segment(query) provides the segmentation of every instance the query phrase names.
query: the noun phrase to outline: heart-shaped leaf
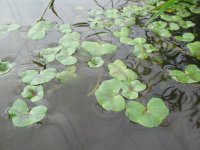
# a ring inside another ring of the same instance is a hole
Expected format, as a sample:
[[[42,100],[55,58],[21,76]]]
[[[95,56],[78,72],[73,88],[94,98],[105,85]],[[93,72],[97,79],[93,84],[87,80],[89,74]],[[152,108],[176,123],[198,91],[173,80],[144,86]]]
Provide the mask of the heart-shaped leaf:
[[[198,41],[191,43],[187,44],[188,49],[189,47],[190,52],[192,55],[193,56],[200,60],[200,41]]]
[[[82,48],[91,55],[94,56],[102,56],[107,54],[111,54],[115,52],[117,50],[117,46],[110,43],[101,43],[89,41],[83,41],[82,44]]]
[[[121,90],[122,85],[121,81],[120,81],[116,79],[113,79],[109,80],[103,81],[95,93],[96,99],[97,97],[97,101],[105,110],[112,111],[119,111],[123,110],[125,106],[125,102],[124,98],[120,95],[119,94],[120,88]]]
[[[171,37],[171,34],[167,28],[166,30],[167,24],[167,23],[163,21],[156,21],[148,25],[148,29],[151,30],[157,34],[163,37]]]
[[[114,36],[119,38],[122,37],[128,37],[131,32],[131,30],[127,27],[122,27],[121,30],[113,32],[113,34]]]
[[[158,49],[158,48],[155,47],[151,44],[146,44],[146,39],[144,38],[137,38],[133,40],[134,45],[135,45],[133,49],[133,53],[136,57],[144,60],[148,58],[149,57],[149,53],[151,53],[159,50]]]
[[[70,66],[72,67],[67,68],[63,71],[59,73],[57,73],[56,77],[61,83],[65,83],[72,80],[73,79],[77,79],[78,76],[77,75],[75,72],[76,72],[76,67],[74,66]]]
[[[40,72],[40,73],[36,70],[27,70],[21,73],[20,72],[20,77],[23,83],[29,84],[32,85],[38,85],[46,83],[52,80],[56,75],[56,69],[52,68],[48,68],[50,69],[46,69]]]
[[[181,36],[175,36],[175,39],[179,41],[188,42],[192,42],[194,39],[195,38],[193,34],[191,33],[185,33]]]
[[[188,65],[185,70],[185,72],[178,70],[171,70],[169,75],[175,80],[182,83],[195,83],[200,82],[200,70],[196,65],[192,64],[190,65]]]
[[[72,65],[76,63],[77,63],[77,61],[76,57],[70,55],[72,54],[68,51],[61,51],[60,53],[56,55],[56,60],[60,62],[61,64],[66,65]]]
[[[132,38],[126,37],[120,37],[120,43],[128,45],[134,45],[134,40]]]
[[[80,33],[76,32],[71,32],[73,33],[66,33],[59,41],[60,44],[67,48],[75,48],[75,49],[79,48],[80,44]]]
[[[135,80],[131,82],[124,82],[122,88],[122,94],[125,98],[130,99],[137,99],[139,96],[138,92],[140,92],[146,89],[146,85],[139,81],[139,80]]]
[[[0,75],[8,73],[14,66],[15,65],[7,61],[1,61],[0,59]]]
[[[68,33],[72,32],[72,30],[70,24],[63,24],[59,26],[59,30],[63,33]]]
[[[88,66],[92,68],[97,68],[101,67],[104,63],[104,60],[100,57],[95,57],[91,58],[92,59],[88,62]]]
[[[54,23],[47,21],[39,21],[41,22],[37,22],[33,27],[29,29],[28,33],[28,37],[34,40],[44,39],[43,38],[45,37],[46,33],[46,31],[47,31],[53,28],[54,27]]]
[[[33,102],[36,102],[42,99],[44,95],[43,87],[41,85],[37,86],[33,86],[29,85],[25,87],[22,93],[21,92],[22,97],[29,99]]]
[[[176,23],[170,23],[169,26],[169,30],[175,31],[180,29],[179,25]]]
[[[47,107],[43,106],[39,106],[35,107],[30,110],[29,109],[27,105],[23,100],[19,99],[15,101],[13,105],[9,110],[8,112],[10,116],[12,119],[14,125],[18,127],[24,127],[29,126],[35,123],[39,122],[44,119],[45,116],[47,112]]]
[[[180,26],[185,29],[195,26],[195,23],[191,22],[193,21],[188,21],[180,20],[179,23]]]
[[[169,111],[162,99],[158,98],[153,98],[151,99],[150,99],[147,105],[147,107],[144,107],[141,103],[133,101],[127,103],[126,110],[126,115],[129,119],[130,120],[134,122],[138,123],[146,127],[148,127],[150,128],[159,126],[168,115],[169,113]]]
[[[49,48],[48,48],[40,50],[39,53],[37,50],[36,53],[43,58],[45,63],[49,63],[54,61],[56,57],[56,54],[64,47],[60,46],[55,47]]]
[[[115,62],[114,63],[110,63],[108,66],[109,70],[109,74],[113,77],[119,80],[124,81],[132,81],[137,79],[138,77],[138,75],[132,70],[127,68],[125,64],[120,60],[115,60]]]

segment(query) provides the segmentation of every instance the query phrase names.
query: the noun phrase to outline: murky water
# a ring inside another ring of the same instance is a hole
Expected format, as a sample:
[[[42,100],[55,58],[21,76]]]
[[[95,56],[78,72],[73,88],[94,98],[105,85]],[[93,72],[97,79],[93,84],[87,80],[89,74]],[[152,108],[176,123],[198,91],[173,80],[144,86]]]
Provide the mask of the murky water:
[[[139,125],[131,123],[124,115],[124,112],[118,113],[107,112],[102,110],[97,104],[94,96],[87,97],[87,95],[94,87],[98,79],[101,69],[97,70],[89,69],[84,62],[79,63],[78,73],[82,76],[80,80],[66,85],[61,86],[55,82],[45,85],[46,94],[44,99],[37,104],[44,104],[49,107],[49,112],[42,124],[38,124],[27,128],[20,128],[14,127],[11,121],[9,120],[6,112],[8,107],[12,105],[13,101],[18,98],[23,88],[18,78],[18,73],[26,69],[35,67],[31,63],[33,50],[39,49],[55,45],[61,36],[58,32],[52,32],[44,39],[36,42],[26,38],[26,32],[30,24],[34,24],[41,16],[49,1],[45,0],[22,0],[18,1],[14,0],[0,0],[0,21],[2,24],[9,23],[18,23],[26,26],[16,32],[14,32],[0,38],[0,42],[1,48],[0,53],[1,57],[16,62],[15,68],[7,75],[0,77],[1,84],[0,89],[0,150],[98,150],[192,150],[200,150],[200,121],[200,104],[200,89],[199,85],[184,85],[168,78],[165,74],[165,70],[170,68],[177,67],[182,68],[191,62],[200,65],[200,63],[177,52],[170,46],[171,42],[165,42],[162,46],[165,65],[154,64],[150,62],[142,62],[138,66],[138,73],[143,74],[141,77],[143,81],[155,85],[142,101],[150,98],[154,95],[158,95],[164,99],[171,110],[170,116],[160,127],[151,129],[145,128]],[[94,8],[100,8],[94,0],[56,0],[55,7],[57,12],[64,22],[72,23],[85,22],[87,17],[87,10]],[[119,51],[116,55],[106,59],[112,61],[117,58],[122,59],[130,67],[135,69],[136,65],[134,60],[130,54],[128,48],[123,47],[123,52]],[[62,23],[53,13],[50,9],[45,15],[45,19]],[[108,0],[101,0],[99,4],[108,8],[112,6],[112,2]],[[127,2],[122,0],[113,0],[115,7]],[[109,78],[107,72],[106,66],[102,80]],[[199,23],[194,31],[199,32]],[[143,33],[136,30],[139,34]]]

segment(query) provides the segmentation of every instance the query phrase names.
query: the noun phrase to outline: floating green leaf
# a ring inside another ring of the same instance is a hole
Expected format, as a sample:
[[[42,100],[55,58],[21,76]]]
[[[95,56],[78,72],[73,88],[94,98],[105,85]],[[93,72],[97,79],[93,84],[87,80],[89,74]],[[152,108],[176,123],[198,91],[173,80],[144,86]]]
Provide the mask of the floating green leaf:
[[[60,62],[61,64],[66,65],[72,65],[76,63],[77,63],[77,61],[76,57],[72,56],[71,57],[72,53],[68,51],[61,51],[60,53],[56,55],[56,60]]]
[[[5,25],[1,25],[0,23],[0,36],[6,34],[6,32],[9,32],[14,31],[20,28],[21,26],[22,25],[15,24]]]
[[[131,32],[131,30],[127,27],[122,27],[121,30],[113,32],[113,34],[114,36],[119,38],[120,37],[128,37]]]
[[[41,22],[37,22],[33,27],[29,29],[28,33],[28,37],[34,40],[44,39],[43,38],[45,37],[46,33],[46,31],[47,31],[53,28],[54,27],[54,23],[47,21],[39,21]]]
[[[42,99],[44,95],[43,87],[41,85],[37,86],[33,86],[29,85],[25,87],[22,93],[21,92],[22,97],[29,99],[33,102],[36,102]]]
[[[119,11],[116,9],[109,9],[105,11],[107,12],[103,13],[109,18],[118,18],[119,15],[118,14]]]
[[[167,23],[163,21],[154,21],[156,22],[152,22],[152,23],[148,25],[148,29],[151,30],[157,34],[163,37],[171,37],[171,34],[167,28],[166,30]]]
[[[89,67],[93,68],[97,68],[101,67],[104,63],[104,60],[100,57],[95,57],[91,58],[91,59],[88,63]]]
[[[135,80],[131,82],[124,82],[122,88],[122,94],[125,98],[130,99],[137,99],[139,96],[138,92],[140,92],[146,89],[146,85],[139,81],[139,80]]]
[[[120,111],[124,109],[125,107],[125,102],[124,98],[120,95],[119,94],[120,88],[121,90],[122,85],[121,81],[120,81],[116,79],[113,79],[109,80],[103,81],[95,93],[96,99],[97,97],[97,101],[105,110],[112,111]]]
[[[82,44],[82,48],[91,55],[94,56],[102,56],[107,54],[111,54],[115,52],[117,50],[117,46],[113,44],[109,43],[103,43],[88,41],[83,41]]]
[[[198,14],[200,14],[200,7],[194,6],[193,6],[189,8],[191,12]]]
[[[149,57],[149,53],[151,53],[159,50],[158,49],[158,48],[155,47],[151,44],[146,44],[146,39],[144,38],[137,38],[133,40],[134,45],[135,45],[133,49],[133,53],[136,57],[144,60],[148,58]]]
[[[126,115],[129,119],[130,120],[134,122],[138,123],[146,127],[148,127],[150,128],[159,126],[168,115],[169,113],[169,111],[162,99],[158,98],[153,98],[151,99],[150,99],[147,105],[147,107],[144,107],[141,103],[133,101],[127,103],[126,110]]]
[[[63,45],[64,47],[69,48],[73,48],[77,49],[80,45],[80,33],[76,32],[71,32],[73,33],[66,33],[59,41],[59,43]]]
[[[49,63],[54,61],[56,57],[56,54],[62,49],[64,48],[62,46],[58,46],[56,47],[55,47],[43,49],[38,52],[35,53],[37,53],[43,58],[45,63]]]
[[[192,42],[194,39],[195,38],[193,34],[191,33],[185,33],[181,36],[175,36],[175,39],[179,41],[188,42]]]
[[[191,22],[193,21],[188,21],[180,20],[179,23],[179,25],[185,29],[195,26],[195,23]]]
[[[132,81],[138,78],[138,75],[132,70],[127,68],[127,66],[120,60],[115,60],[115,62],[114,63],[110,63],[108,66],[109,70],[109,74],[113,77],[119,80],[124,81]]]
[[[63,24],[59,26],[59,30],[63,33],[68,33],[72,32],[72,30],[70,24]]]
[[[56,69],[52,68],[48,68],[50,69],[46,69],[40,72],[40,73],[36,70],[27,70],[21,73],[20,72],[20,77],[23,83],[29,84],[32,85],[38,85],[46,83],[52,80],[56,75]]]
[[[178,24],[176,23],[170,23],[169,26],[169,30],[176,31],[174,30],[179,30],[180,28]]]
[[[192,55],[193,56],[200,60],[200,41],[198,41],[191,43],[187,44],[188,49],[189,47],[190,52]]]
[[[23,100],[19,99],[15,101],[13,105],[8,111],[9,114],[12,119],[14,125],[18,127],[24,127],[29,126],[35,123],[39,122],[44,119],[45,116],[47,112],[47,107],[43,106],[41,106],[33,107],[30,111],[27,105]]]
[[[4,61],[0,60],[0,75],[8,73],[14,66],[14,64],[13,64],[8,61]]]
[[[120,43],[128,45],[134,45],[134,40],[132,38],[126,37],[120,37]]]
[[[76,71],[76,67],[74,66],[70,66],[72,67],[67,68],[63,71],[59,73],[57,73],[56,77],[61,83],[65,83],[72,80],[72,79],[76,79],[77,78],[77,74],[75,73]]]
[[[192,64],[190,65],[188,65],[185,70],[185,72],[178,70],[171,70],[169,75],[175,80],[182,83],[196,83],[200,81],[200,70],[196,65]]]

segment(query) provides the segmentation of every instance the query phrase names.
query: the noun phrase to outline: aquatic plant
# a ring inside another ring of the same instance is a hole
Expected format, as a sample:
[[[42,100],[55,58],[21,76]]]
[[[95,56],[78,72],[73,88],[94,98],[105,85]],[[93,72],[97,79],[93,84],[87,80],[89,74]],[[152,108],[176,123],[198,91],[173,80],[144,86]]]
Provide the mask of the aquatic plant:
[[[53,79],[56,75],[57,72],[55,68],[49,68],[47,69],[46,69],[42,71],[38,72],[37,70],[27,70],[21,73],[20,73],[19,77],[20,76],[22,82],[27,84],[34,85],[38,85],[46,83]]]
[[[35,86],[30,85],[26,86],[21,94],[22,97],[29,99],[33,102],[36,102],[42,99],[44,95],[44,93],[42,85],[36,86]]]
[[[124,110],[129,120],[150,128],[159,126],[169,114],[169,110],[162,99],[155,97],[147,101],[146,107],[141,103],[140,99],[147,99],[145,94],[149,94],[149,88],[153,86],[144,82],[142,76],[138,70],[138,65],[143,61],[158,62],[162,62],[162,42],[171,38],[174,42],[178,41],[185,42],[189,52],[181,51],[180,52],[200,60],[200,55],[199,50],[200,46],[199,41],[194,41],[196,35],[187,31],[180,35],[180,31],[195,26],[195,24],[187,18],[194,13],[198,14],[200,9],[195,1],[189,3],[181,2],[176,4],[177,0],[168,0],[166,3],[159,0],[147,0],[148,4],[140,5],[134,3],[119,9],[91,10],[89,13],[88,23],[81,23],[80,26],[84,25],[89,26],[89,30],[95,31],[84,39],[80,32],[74,31],[74,26],[78,26],[79,24],[69,25],[71,24],[63,24],[57,25],[52,22],[44,20],[43,16],[36,24],[29,29],[28,33],[28,37],[34,40],[44,39],[48,31],[54,29],[64,35],[58,41],[57,46],[53,47],[45,48],[34,51],[35,57],[39,60],[35,64],[42,64],[42,67],[38,65],[39,69],[25,70],[19,74],[21,81],[26,84],[21,94],[28,102],[36,102],[42,99],[45,93],[45,85],[43,90],[43,84],[47,83],[55,79],[61,83],[67,83],[78,77],[76,71],[79,58],[87,66],[96,70],[103,66],[108,66],[109,74],[111,78],[101,82],[101,74],[93,91],[99,105],[105,110],[119,112]],[[25,101],[18,98],[8,112],[15,126],[22,127],[28,126],[43,120],[47,112],[47,106],[36,106],[31,109],[29,109]],[[192,84],[200,82],[199,74],[200,70],[196,64],[191,64],[186,67],[184,71],[178,70],[169,70],[169,76],[178,82],[183,83]],[[135,66],[129,66],[120,59],[114,59],[111,63],[103,60],[106,58],[117,53],[120,48],[119,45],[122,45],[128,49],[135,62]],[[8,73],[14,64],[4,61],[0,61],[0,74]],[[0,35],[17,29],[21,26],[14,25],[4,25],[0,26]],[[134,27],[140,28],[144,31],[150,32],[153,40],[144,34],[140,35],[134,31]],[[114,40],[110,41],[101,39],[104,33],[111,35]],[[94,39],[87,39],[92,36],[98,36],[99,42]],[[52,5],[55,1],[51,1],[51,4],[47,7],[52,7],[52,11],[55,11]],[[148,15],[150,12],[152,17],[149,21]],[[57,68],[55,63],[63,65]],[[58,17],[58,14],[54,14]]]
[[[141,103],[134,101],[128,102],[126,106],[126,116],[132,121],[140,124],[146,127],[148,127],[150,128],[159,126],[168,115],[169,113],[169,111],[162,99],[158,98],[153,98],[149,100],[146,107],[144,107]]]
[[[37,22],[34,26],[29,29],[28,34],[27,36],[32,39],[35,40],[39,40],[44,38],[46,34],[46,30],[47,31],[53,28],[54,27],[54,23],[47,21],[40,21],[38,22]]]
[[[14,64],[9,62],[10,61],[4,61],[0,60],[0,75],[8,73],[14,66]]]
[[[23,100],[19,99],[14,102],[12,107],[10,108],[9,108],[8,112],[12,120],[14,125],[18,127],[24,127],[29,126],[35,123],[39,122],[44,119],[45,116],[47,112],[47,107],[45,106],[41,106],[33,107],[30,111],[27,105]]]
[[[200,70],[196,65],[192,64],[190,65],[189,65],[186,67],[184,72],[179,70],[174,70],[170,71],[170,74],[169,75],[175,80],[182,83],[195,83],[200,82]]]

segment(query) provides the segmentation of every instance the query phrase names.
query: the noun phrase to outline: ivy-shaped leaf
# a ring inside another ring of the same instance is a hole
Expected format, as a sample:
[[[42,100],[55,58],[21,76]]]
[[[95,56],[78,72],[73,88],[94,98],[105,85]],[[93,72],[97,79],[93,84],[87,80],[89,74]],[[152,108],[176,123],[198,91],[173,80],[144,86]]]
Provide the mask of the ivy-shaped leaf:
[[[137,99],[139,96],[139,92],[140,92],[146,89],[146,85],[139,81],[139,80],[135,80],[131,82],[124,82],[122,88],[122,94],[125,98],[130,99]]]
[[[46,69],[40,72],[40,73],[36,70],[27,70],[21,73],[20,72],[20,77],[23,83],[29,84],[32,85],[38,85],[46,83],[52,80],[56,75],[56,69],[52,68],[48,68],[50,69]]]
[[[101,43],[89,41],[83,41],[82,44],[82,48],[91,55],[94,56],[102,56],[107,54],[111,54],[115,52],[117,50],[117,46],[113,44],[109,43]]]
[[[34,40],[39,40],[44,38],[46,34],[46,30],[47,31],[53,28],[54,27],[54,23],[47,21],[39,21],[41,22],[37,22],[33,27],[29,29],[28,33],[28,37]]]
[[[192,64],[190,65],[188,65],[185,70],[184,72],[179,70],[171,70],[169,75],[175,80],[182,83],[195,83],[200,82],[200,70],[196,65]]]
[[[121,90],[122,85],[121,81],[120,81],[116,79],[113,79],[109,80],[103,81],[95,93],[96,99],[97,97],[97,101],[105,110],[112,111],[122,111],[125,107],[125,102],[124,98],[120,95],[119,94],[120,88]]]
[[[36,102],[42,99],[44,95],[43,87],[41,85],[37,86],[33,86],[29,85],[25,87],[22,93],[21,92],[22,97],[29,99],[33,102]]]
[[[59,26],[59,30],[63,33],[71,33],[72,31],[70,24],[63,24]]]
[[[158,48],[155,47],[151,44],[146,44],[146,39],[144,38],[137,38],[133,40],[134,45],[135,45],[133,49],[133,53],[136,57],[144,60],[148,58],[149,57],[149,53],[151,53],[159,50],[158,49]]]
[[[171,34],[167,28],[166,30],[167,24],[167,23],[163,21],[154,21],[156,22],[152,22],[152,23],[148,25],[148,29],[151,30],[157,34],[163,37],[167,37],[165,38],[171,37]]]
[[[134,122],[138,123],[146,127],[147,127],[151,128],[159,126],[168,115],[169,114],[169,110],[165,105],[165,104],[162,99],[158,98],[153,98],[151,99],[150,99],[147,105],[147,107],[144,107],[141,103],[133,101],[127,103],[126,110],[126,115],[129,119],[130,120]]]
[[[131,30],[127,27],[122,27],[121,30],[113,32],[113,34],[114,36],[119,38],[122,37],[128,37],[131,32]]]
[[[47,107],[43,106],[41,106],[33,107],[30,111],[27,105],[23,100],[19,99],[15,101],[13,105],[8,111],[9,114],[11,118],[14,125],[18,127],[24,127],[29,126],[38,122],[39,122],[44,119],[45,116],[47,112]]]
[[[38,51],[35,52],[39,54],[39,56],[41,56],[43,58],[45,63],[49,63],[54,61],[56,57],[56,54],[62,49],[64,48],[61,46],[56,46],[58,47],[47,48],[43,49],[38,52]]]
[[[181,36],[175,36],[175,39],[179,41],[188,42],[192,42],[194,39],[195,38],[193,34],[191,33],[185,33]]]
[[[76,63],[77,63],[77,58],[73,56],[72,55],[71,57],[72,53],[68,51],[62,51],[56,55],[56,60],[60,62],[61,64],[66,65],[72,65]]]
[[[110,63],[108,66],[109,70],[109,74],[113,77],[119,80],[124,81],[132,81],[137,79],[138,77],[138,75],[132,70],[127,68],[127,66],[120,60],[115,60],[115,62],[114,63]]]
[[[66,33],[59,41],[60,44],[67,48],[75,48],[75,49],[79,48],[80,44],[80,33],[76,32],[71,32],[73,33]]]

